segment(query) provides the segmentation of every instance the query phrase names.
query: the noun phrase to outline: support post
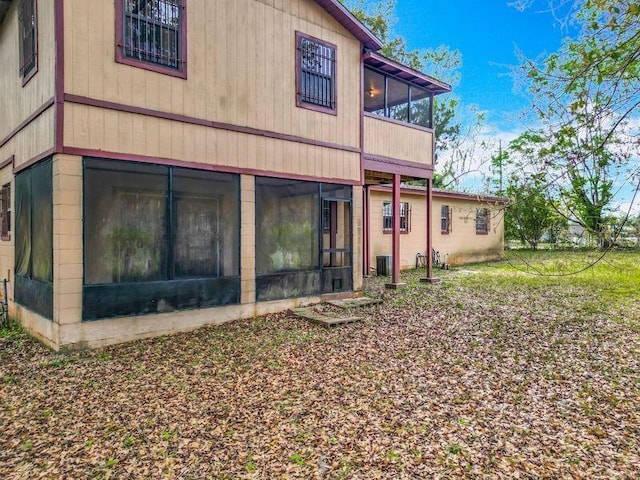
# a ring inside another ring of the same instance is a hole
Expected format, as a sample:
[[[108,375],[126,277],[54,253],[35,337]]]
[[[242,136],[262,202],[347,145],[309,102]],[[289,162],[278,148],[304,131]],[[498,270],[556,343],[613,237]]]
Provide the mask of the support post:
[[[432,239],[432,228],[433,204],[432,199],[433,197],[432,192],[433,190],[431,178],[427,178],[425,183],[426,187],[426,193],[425,197],[427,202],[426,209],[426,257],[425,261],[426,267],[426,278],[421,278],[420,281],[427,283],[440,283],[440,278],[433,277],[433,263],[432,250],[433,246]]]
[[[392,283],[386,284],[386,288],[393,289],[397,289],[405,284],[400,283],[400,180],[401,178],[399,174],[393,174],[393,200],[392,204],[393,212],[392,245]]]

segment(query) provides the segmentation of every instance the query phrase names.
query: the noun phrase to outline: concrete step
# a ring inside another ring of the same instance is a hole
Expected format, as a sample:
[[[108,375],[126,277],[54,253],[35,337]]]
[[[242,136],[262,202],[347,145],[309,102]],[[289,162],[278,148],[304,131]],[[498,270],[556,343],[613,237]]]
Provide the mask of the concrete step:
[[[331,305],[344,309],[348,309],[367,306],[370,305],[383,303],[381,299],[375,299],[367,297],[359,297],[357,298],[349,298],[345,299],[329,300],[325,302]]]
[[[362,318],[357,316],[339,317],[334,315],[321,313],[316,311],[309,307],[304,308],[296,308],[291,310],[294,315],[301,317],[328,328],[334,326],[362,321]]]

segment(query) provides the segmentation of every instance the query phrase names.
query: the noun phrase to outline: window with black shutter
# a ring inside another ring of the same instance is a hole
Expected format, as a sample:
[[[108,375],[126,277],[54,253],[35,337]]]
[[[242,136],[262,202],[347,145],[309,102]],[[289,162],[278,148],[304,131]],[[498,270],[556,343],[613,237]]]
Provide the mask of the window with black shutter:
[[[447,205],[441,205],[441,234],[447,234],[451,233],[452,213],[452,208]]]
[[[476,234],[488,234],[490,226],[489,210],[486,208],[477,208],[476,211]]]

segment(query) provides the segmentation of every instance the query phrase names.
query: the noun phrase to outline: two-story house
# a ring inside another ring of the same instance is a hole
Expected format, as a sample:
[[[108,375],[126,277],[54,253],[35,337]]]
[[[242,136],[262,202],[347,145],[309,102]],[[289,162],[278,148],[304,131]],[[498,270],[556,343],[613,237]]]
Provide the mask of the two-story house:
[[[369,271],[369,250],[367,185],[394,184],[393,251],[400,252],[400,181],[426,178],[429,192],[433,166],[433,97],[450,90],[450,86],[379,55],[380,41],[336,0],[0,0],[0,273],[9,280],[10,312],[30,331],[54,348],[78,348],[102,345],[273,312],[321,299],[322,294],[360,290],[364,273]],[[399,255],[394,256],[394,283],[398,283]]]

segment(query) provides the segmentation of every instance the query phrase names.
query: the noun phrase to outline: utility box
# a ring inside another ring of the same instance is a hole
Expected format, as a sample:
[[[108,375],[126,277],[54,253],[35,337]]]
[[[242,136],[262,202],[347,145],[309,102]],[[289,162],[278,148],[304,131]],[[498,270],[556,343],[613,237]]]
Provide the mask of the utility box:
[[[389,276],[391,271],[391,256],[389,255],[376,256],[376,270],[378,276]]]

